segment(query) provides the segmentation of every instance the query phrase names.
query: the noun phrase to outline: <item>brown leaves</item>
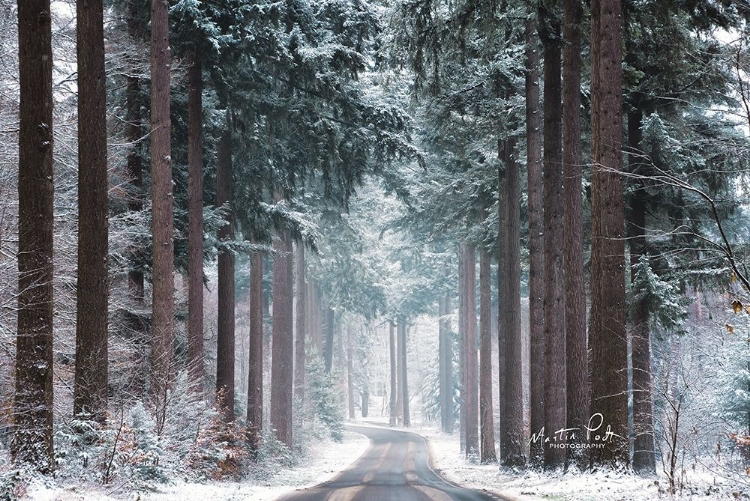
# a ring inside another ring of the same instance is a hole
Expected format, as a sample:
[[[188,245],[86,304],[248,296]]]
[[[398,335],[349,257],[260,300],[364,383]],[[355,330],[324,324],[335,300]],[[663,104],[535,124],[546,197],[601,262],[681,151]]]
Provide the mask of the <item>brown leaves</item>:
[[[732,308],[735,314],[739,313],[743,310],[743,306],[741,302],[738,300],[734,300],[732,303]]]

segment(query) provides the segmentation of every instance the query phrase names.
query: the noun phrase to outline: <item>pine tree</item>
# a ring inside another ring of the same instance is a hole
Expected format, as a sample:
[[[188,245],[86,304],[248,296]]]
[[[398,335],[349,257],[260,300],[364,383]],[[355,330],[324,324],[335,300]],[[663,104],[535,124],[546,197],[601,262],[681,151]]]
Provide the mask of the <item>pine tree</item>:
[[[589,387],[586,321],[586,301],[584,267],[582,187],[581,118],[581,26],[583,9],[580,0],[563,0],[564,16],[563,38],[565,42],[563,49],[563,89],[564,193],[564,257],[565,311],[567,428],[582,430],[589,418]],[[567,449],[568,460],[583,470],[587,465],[587,454],[577,446],[585,441],[585,433],[575,433],[570,436],[571,446]]]
[[[497,461],[495,446],[492,389],[492,339],[491,288],[491,259],[488,251],[483,246],[480,250],[480,325],[479,329],[480,347],[479,373],[480,381],[479,387],[480,447],[480,461],[485,464]]]
[[[157,427],[162,428],[165,418],[167,393],[172,368],[174,329],[174,282],[173,209],[174,205],[171,164],[170,83],[171,58],[169,44],[168,4],[167,0],[151,0],[151,167],[152,189],[152,250],[153,254],[152,277],[153,288],[152,302],[151,394],[157,413]]]
[[[307,286],[305,268],[305,254],[304,245],[298,242],[296,249],[296,292],[297,298],[295,307],[296,325],[294,376],[294,395],[300,403],[304,402],[305,378],[305,367],[307,331]]]
[[[531,433],[539,433],[544,426],[544,376],[545,372],[544,309],[544,224],[541,119],[539,80],[539,65],[538,40],[535,1],[527,1],[530,12],[525,23],[525,61],[526,71],[525,82],[526,132],[529,238],[529,293],[530,365],[530,421]],[[532,464],[541,464],[543,452],[542,442],[537,440],[530,443],[529,459]]]
[[[520,250],[521,206],[520,167],[516,158],[515,146],[517,141],[512,137],[503,142],[503,158],[505,166],[505,198],[499,202],[503,205],[504,224],[507,229],[504,234],[507,238],[506,255],[500,258],[504,261],[504,284],[499,284],[498,290],[504,292],[505,299],[499,303],[505,306],[499,315],[505,328],[503,343],[505,363],[503,400],[501,401],[503,426],[504,433],[501,437],[501,452],[504,464],[516,466],[525,464],[525,442],[523,396],[523,338],[521,326],[521,254]]]
[[[102,0],[88,2],[78,1],[77,8],[78,122],[78,211],[79,215],[76,335],[76,354],[73,414],[79,416],[92,418],[103,423],[107,415],[108,375],[108,305],[109,291],[108,268],[108,195],[107,130],[104,49],[104,22]]]
[[[540,4],[540,31],[544,52],[544,217],[545,292],[544,297],[545,376],[544,393],[545,413],[544,426],[547,434],[565,428],[566,413],[565,312],[563,249],[559,243],[563,241],[564,234],[563,217],[564,210],[563,189],[561,63],[559,4],[558,0],[543,0]],[[566,455],[564,447],[545,446],[544,451],[544,464],[546,468],[557,468],[564,464]],[[551,444],[558,445],[559,440]]]
[[[251,256],[250,271],[250,324],[248,374],[247,418],[250,446],[257,451],[260,446],[263,416],[263,284],[263,257],[261,253],[257,252]]]
[[[591,60],[592,64],[592,130],[593,168],[591,185],[592,197],[592,240],[590,337],[592,385],[591,392],[591,414],[600,413],[607,421],[616,437],[603,448],[591,450],[593,464],[627,465],[629,461],[629,449],[627,441],[628,416],[627,397],[627,348],[625,316],[623,183],[619,173],[622,166],[621,150],[622,138],[622,62],[621,53],[620,0],[595,0],[592,4]]]
[[[202,392],[204,375],[203,311],[203,293],[204,285],[203,262],[204,256],[203,233],[203,143],[202,64],[196,53],[193,52],[188,73],[188,211],[189,226],[188,231],[188,275],[189,279],[188,296],[188,368],[192,388],[196,391]]]
[[[293,372],[294,354],[293,347],[294,337],[292,321],[293,315],[293,255],[291,238],[287,230],[283,229],[279,230],[273,246],[275,253],[273,275],[273,303],[271,388],[270,413],[270,423],[276,434],[276,438],[289,447],[293,446]]]
[[[218,258],[218,315],[216,392],[224,395],[225,420],[230,421],[234,420],[235,350],[235,285],[234,252],[226,246],[234,237],[235,227],[233,205],[233,196],[234,186],[232,176],[232,138],[230,114],[227,110],[226,124],[217,146],[217,174],[216,185],[217,207],[226,207],[228,211],[225,224],[220,228],[217,237],[224,243],[225,248],[220,250]]]
[[[51,21],[49,0],[24,0],[18,2],[20,109],[18,201],[18,302],[15,381],[15,394],[13,404],[14,433],[10,448],[12,458],[15,463],[27,464],[39,471],[46,473],[54,469],[52,424],[53,420],[53,248],[53,121]]]

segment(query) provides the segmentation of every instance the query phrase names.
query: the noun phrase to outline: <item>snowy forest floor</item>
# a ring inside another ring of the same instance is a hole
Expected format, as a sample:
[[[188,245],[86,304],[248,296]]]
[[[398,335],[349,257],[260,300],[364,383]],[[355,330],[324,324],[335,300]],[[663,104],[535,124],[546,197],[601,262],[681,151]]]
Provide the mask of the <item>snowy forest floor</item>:
[[[45,483],[41,480],[37,480],[31,484],[24,498],[33,501],[119,501],[125,499],[143,501],[271,501],[288,492],[298,489],[309,487],[327,481],[356,460],[369,447],[369,440],[361,434],[345,432],[343,442],[324,441],[311,445],[306,458],[300,462],[300,466],[289,469],[280,469],[262,481],[254,480],[236,481],[210,481],[203,483],[195,483],[174,479],[167,484],[155,484],[152,491],[132,492],[123,491],[116,485],[102,486],[90,485],[59,485],[53,481]]]
[[[682,492],[670,497],[666,491],[668,483],[663,475],[646,478],[624,473],[604,472],[577,474],[564,474],[523,470],[517,471],[501,468],[495,464],[483,465],[467,460],[458,448],[458,435],[446,435],[432,425],[426,426],[417,424],[408,430],[425,437],[429,445],[434,469],[448,480],[466,487],[497,492],[520,501],[558,500],[563,501],[642,501],[658,499],[681,499],[695,501],[750,499],[750,481],[740,476],[719,475],[699,468],[686,474]],[[162,501],[233,501],[237,500],[270,501],[288,492],[325,482],[350,465],[365,451],[369,444],[368,438],[347,430],[342,443],[324,441],[310,446],[308,456],[300,466],[290,469],[280,469],[262,481],[256,480],[191,483],[176,479],[167,484],[158,484],[152,490],[135,493],[118,489],[118,485],[98,486],[93,484],[81,485],[62,485],[54,481],[37,480],[31,484],[24,498],[34,501],[113,501],[126,499]]]
[[[662,474],[647,478],[631,474],[606,471],[591,473],[568,473],[542,472],[530,470],[513,471],[509,469],[499,468],[497,464],[482,465],[468,461],[459,450],[458,436],[445,434],[433,427],[426,426],[412,430],[426,438],[429,444],[434,469],[447,479],[466,487],[497,492],[520,501],[554,500],[559,501],[641,501],[661,499],[700,501],[710,501],[728,499],[750,499],[750,478],[716,474],[699,468],[686,474],[682,492],[671,496],[667,493],[668,481]]]

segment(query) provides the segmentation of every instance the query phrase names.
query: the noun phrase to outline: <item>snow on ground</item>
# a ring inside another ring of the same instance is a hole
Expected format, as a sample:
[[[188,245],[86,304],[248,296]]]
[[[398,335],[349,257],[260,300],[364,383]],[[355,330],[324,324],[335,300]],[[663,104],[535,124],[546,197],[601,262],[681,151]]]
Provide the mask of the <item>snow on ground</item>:
[[[411,430],[427,439],[433,463],[433,469],[449,481],[471,488],[495,492],[520,501],[558,500],[563,501],[643,501],[661,499],[700,501],[714,501],[734,499],[750,499],[747,482],[741,483],[706,473],[689,473],[684,491],[672,498],[666,493],[668,482],[663,476],[644,478],[634,475],[609,471],[601,471],[594,473],[544,473],[532,471],[502,469],[496,464],[485,465],[469,462],[459,450],[458,435],[447,435],[433,427],[417,426]]]
[[[362,435],[346,431],[342,443],[327,441],[311,446],[307,464],[290,469],[282,469],[261,483],[248,481],[232,482],[228,481],[208,482],[202,484],[177,481],[167,485],[158,485],[155,491],[143,492],[123,492],[115,486],[85,486],[85,487],[45,485],[40,482],[32,485],[24,499],[32,501],[120,501],[124,499],[143,501],[271,501],[288,492],[313,486],[329,480],[361,456],[369,445],[369,440]]]

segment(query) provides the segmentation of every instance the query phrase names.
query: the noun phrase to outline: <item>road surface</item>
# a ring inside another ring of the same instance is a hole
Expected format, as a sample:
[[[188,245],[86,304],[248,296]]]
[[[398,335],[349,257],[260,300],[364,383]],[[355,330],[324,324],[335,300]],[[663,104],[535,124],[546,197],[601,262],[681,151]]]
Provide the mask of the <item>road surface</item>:
[[[362,456],[347,469],[328,482],[284,496],[278,501],[485,501],[506,499],[497,495],[463,488],[446,481],[430,468],[428,451],[424,439],[413,433],[392,430],[385,428],[351,426],[347,428],[371,439],[370,446]]]

